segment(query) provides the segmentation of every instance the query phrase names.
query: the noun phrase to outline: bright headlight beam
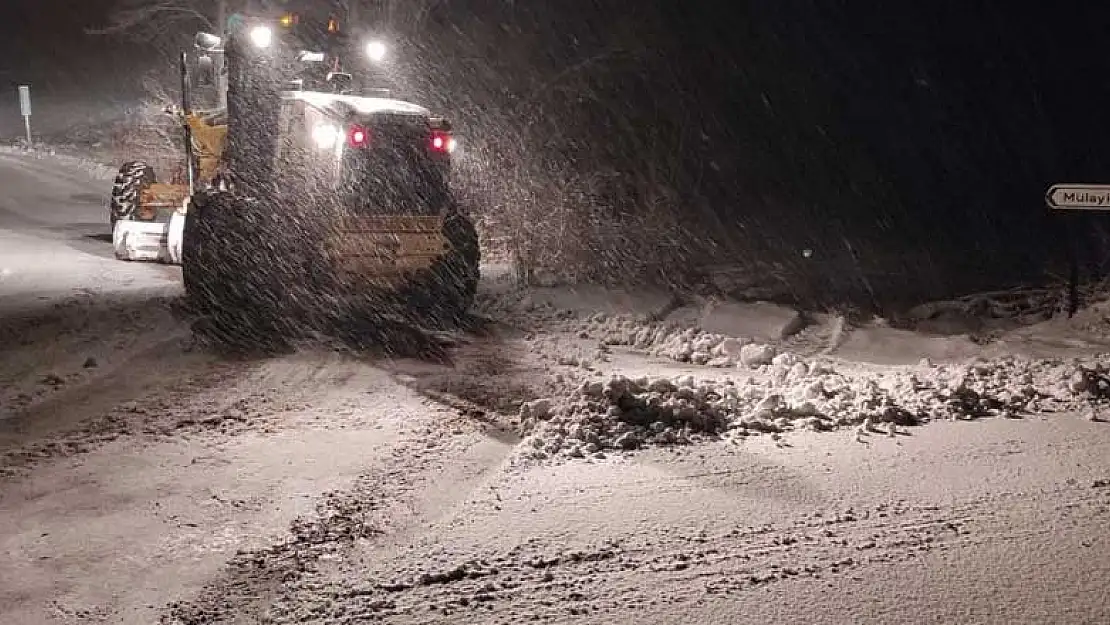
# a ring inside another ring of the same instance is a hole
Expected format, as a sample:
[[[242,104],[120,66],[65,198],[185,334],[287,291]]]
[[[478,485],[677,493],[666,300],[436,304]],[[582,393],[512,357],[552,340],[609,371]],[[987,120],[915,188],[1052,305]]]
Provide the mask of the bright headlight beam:
[[[386,46],[383,42],[375,40],[367,43],[365,48],[368,58],[373,62],[377,63],[383,61],[387,55],[388,51]]]
[[[255,26],[249,33],[250,40],[257,48],[267,48],[272,44],[273,38],[273,30],[267,26]]]
[[[329,124],[319,124],[314,127],[312,131],[312,140],[319,149],[328,149],[334,147],[342,134],[336,126]]]

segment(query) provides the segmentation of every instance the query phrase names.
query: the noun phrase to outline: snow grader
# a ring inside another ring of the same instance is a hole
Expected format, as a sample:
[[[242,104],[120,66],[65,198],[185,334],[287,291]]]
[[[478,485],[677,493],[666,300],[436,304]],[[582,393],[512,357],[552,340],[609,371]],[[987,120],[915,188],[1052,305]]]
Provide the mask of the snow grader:
[[[187,302],[206,321],[202,325],[222,340],[255,344],[308,334],[356,333],[385,319],[402,319],[422,327],[454,326],[464,318],[476,295],[480,249],[473,223],[458,207],[449,188],[450,162],[456,144],[449,123],[420,106],[388,97],[377,90],[363,96],[343,64],[354,46],[336,20],[285,12],[232,17],[223,36],[201,33],[196,37],[196,62],[181,54],[182,103],[179,111],[185,147],[183,172],[169,182],[158,182],[154,170],[143,162],[126,163],[118,173],[110,204],[114,248],[119,259],[181,263]],[[219,54],[215,82],[225,106],[196,111],[190,104],[191,72],[211,67]],[[365,60],[381,60],[387,48],[373,40],[360,49]]]

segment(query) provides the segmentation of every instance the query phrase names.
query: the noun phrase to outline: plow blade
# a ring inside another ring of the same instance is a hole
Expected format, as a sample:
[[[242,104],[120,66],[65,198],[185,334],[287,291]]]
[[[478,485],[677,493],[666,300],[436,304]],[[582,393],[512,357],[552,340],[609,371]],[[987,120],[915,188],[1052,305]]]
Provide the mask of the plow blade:
[[[168,222],[123,220],[116,222],[113,232],[113,248],[116,259],[131,261],[158,262],[170,264],[181,264],[182,242],[184,219],[184,214],[175,212]]]

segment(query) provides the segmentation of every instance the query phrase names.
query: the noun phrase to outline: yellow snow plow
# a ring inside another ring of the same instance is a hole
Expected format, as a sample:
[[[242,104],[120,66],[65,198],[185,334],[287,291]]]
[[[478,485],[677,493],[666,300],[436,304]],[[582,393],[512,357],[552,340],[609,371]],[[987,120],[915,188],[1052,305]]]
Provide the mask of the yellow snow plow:
[[[188,55],[181,57],[182,106],[179,113],[186,145],[184,164],[169,182],[159,183],[152,168],[139,161],[121,167],[112,196],[111,219],[117,257],[181,264],[187,299],[226,336],[284,333],[294,324],[327,331],[355,318],[365,320],[386,311],[438,325],[457,322],[473,304],[478,282],[479,246],[473,222],[459,210],[448,185],[455,142],[449,123],[420,106],[380,94],[362,95],[352,90],[352,75],[342,72],[341,57],[349,47],[335,19],[237,17],[224,36],[198,34],[197,48],[207,54],[219,54],[227,68],[223,98],[227,108],[204,112],[190,110]],[[363,49],[370,57],[381,57],[381,44],[373,41]]]

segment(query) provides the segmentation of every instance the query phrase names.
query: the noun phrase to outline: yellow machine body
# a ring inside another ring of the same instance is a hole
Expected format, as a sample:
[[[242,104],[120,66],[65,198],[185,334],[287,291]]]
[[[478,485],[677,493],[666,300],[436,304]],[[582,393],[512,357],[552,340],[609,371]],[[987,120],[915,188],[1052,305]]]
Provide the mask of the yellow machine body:
[[[226,123],[217,123],[223,111],[201,113],[190,113],[184,117],[191,130],[193,142],[193,152],[196,156],[197,182],[201,185],[209,184],[214,181],[220,169],[223,149],[227,133]],[[189,193],[187,184],[180,180],[184,176],[177,173],[171,177],[172,182],[154,182],[144,185],[140,191],[136,211],[136,218],[141,221],[154,221],[166,218],[174,212],[182,212],[186,210]]]
[[[226,122],[222,120],[223,110],[210,113],[191,113],[186,116],[186,122],[190,128],[193,144],[193,150],[197,163],[197,179],[202,183],[209,183],[214,180],[221,167],[222,157],[228,129]]]
[[[439,216],[375,216],[371,217],[348,217],[340,220],[329,239],[323,243],[338,275],[342,281],[354,283],[370,279],[377,286],[405,280],[411,273],[430,268],[450,247],[443,233],[443,218]]]
[[[449,243],[443,232],[443,216],[347,216],[340,219],[322,244],[339,280],[352,285],[373,288],[390,288],[407,280],[414,273],[431,268],[449,249]],[[199,188],[213,184],[223,167],[223,155],[228,130],[225,111],[205,111],[186,114],[184,118],[190,129],[196,169],[196,182]],[[152,182],[140,191],[137,218],[143,221],[155,221],[166,215],[183,214],[188,208],[188,185],[183,182]]]

